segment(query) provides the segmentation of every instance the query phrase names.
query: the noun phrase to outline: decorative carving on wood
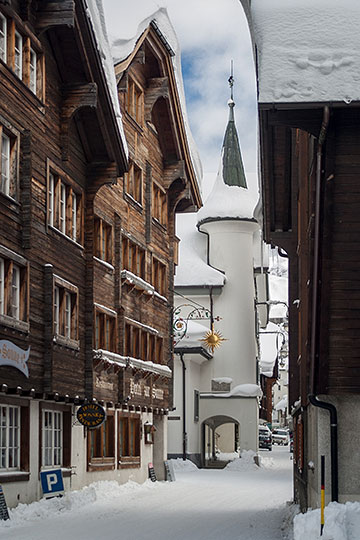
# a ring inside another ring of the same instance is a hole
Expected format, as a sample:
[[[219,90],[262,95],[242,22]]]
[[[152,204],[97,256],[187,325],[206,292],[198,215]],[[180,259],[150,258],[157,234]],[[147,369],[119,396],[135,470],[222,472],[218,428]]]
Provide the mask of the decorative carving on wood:
[[[68,139],[70,123],[74,114],[82,107],[97,107],[97,87],[96,83],[92,82],[93,83],[69,85],[63,88],[63,100],[61,112],[61,133],[62,155],[62,160],[68,160]]]
[[[169,86],[167,77],[161,77],[157,78],[152,78],[148,80],[148,87],[145,94],[145,120],[151,122],[152,119],[151,114],[153,108],[158,99],[162,97],[162,98],[169,99]]]
[[[60,0],[52,2],[43,0],[39,5],[39,8],[37,14],[37,21],[36,26],[39,34],[47,30],[52,27],[59,26],[74,26],[75,10],[75,4],[74,0]]]

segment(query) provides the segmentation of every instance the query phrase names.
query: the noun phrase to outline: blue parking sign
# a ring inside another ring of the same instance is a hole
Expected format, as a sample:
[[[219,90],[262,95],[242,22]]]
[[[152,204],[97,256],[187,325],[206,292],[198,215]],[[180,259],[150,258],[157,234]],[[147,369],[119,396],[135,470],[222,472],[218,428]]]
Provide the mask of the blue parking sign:
[[[64,487],[62,473],[61,469],[56,469],[54,470],[45,470],[40,472],[40,477],[43,494],[45,498],[48,498],[64,494]]]

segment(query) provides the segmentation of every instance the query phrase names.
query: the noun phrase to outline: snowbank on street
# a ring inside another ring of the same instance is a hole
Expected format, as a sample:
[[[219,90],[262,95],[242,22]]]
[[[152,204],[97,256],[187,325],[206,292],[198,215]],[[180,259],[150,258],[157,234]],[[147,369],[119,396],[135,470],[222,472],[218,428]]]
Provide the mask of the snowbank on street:
[[[356,502],[349,502],[342,504],[332,502],[325,509],[325,524],[322,537],[320,534],[320,509],[312,510],[304,514],[298,514],[294,519],[294,540],[302,540],[305,538],[308,540],[359,540],[360,536],[360,503]]]

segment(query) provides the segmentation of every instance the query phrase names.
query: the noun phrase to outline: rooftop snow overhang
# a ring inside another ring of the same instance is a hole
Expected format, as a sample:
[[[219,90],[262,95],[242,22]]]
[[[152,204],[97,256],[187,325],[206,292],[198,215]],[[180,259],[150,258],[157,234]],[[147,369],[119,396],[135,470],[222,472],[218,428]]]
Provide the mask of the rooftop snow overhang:
[[[175,54],[162,32],[155,18],[138,38],[132,52],[124,59],[115,64],[115,72],[118,85],[136,58],[141,58],[141,62],[147,62],[143,50],[145,46],[149,48],[156,59],[160,68],[161,78],[165,79],[162,84],[163,90],[156,99],[152,98],[148,108],[152,116],[151,120],[156,120],[159,115],[168,117],[167,130],[158,129],[159,142],[164,155],[165,170],[168,166],[170,177],[175,164],[183,164],[179,179],[190,187],[176,203],[179,211],[190,211],[202,207],[202,202],[199,183],[191,155],[183,114],[181,102],[179,95],[174,69],[173,60]],[[157,73],[154,80],[159,78]],[[177,178],[173,178],[175,183]]]

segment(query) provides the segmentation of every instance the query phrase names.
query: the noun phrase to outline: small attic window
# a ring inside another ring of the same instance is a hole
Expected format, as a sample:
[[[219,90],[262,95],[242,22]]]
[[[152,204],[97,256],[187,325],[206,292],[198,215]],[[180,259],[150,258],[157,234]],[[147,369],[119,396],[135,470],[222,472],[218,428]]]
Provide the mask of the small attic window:
[[[137,85],[133,79],[129,78],[128,84],[127,103],[127,111],[130,115],[139,125],[143,125],[144,108],[143,104],[144,102],[142,89]]]

